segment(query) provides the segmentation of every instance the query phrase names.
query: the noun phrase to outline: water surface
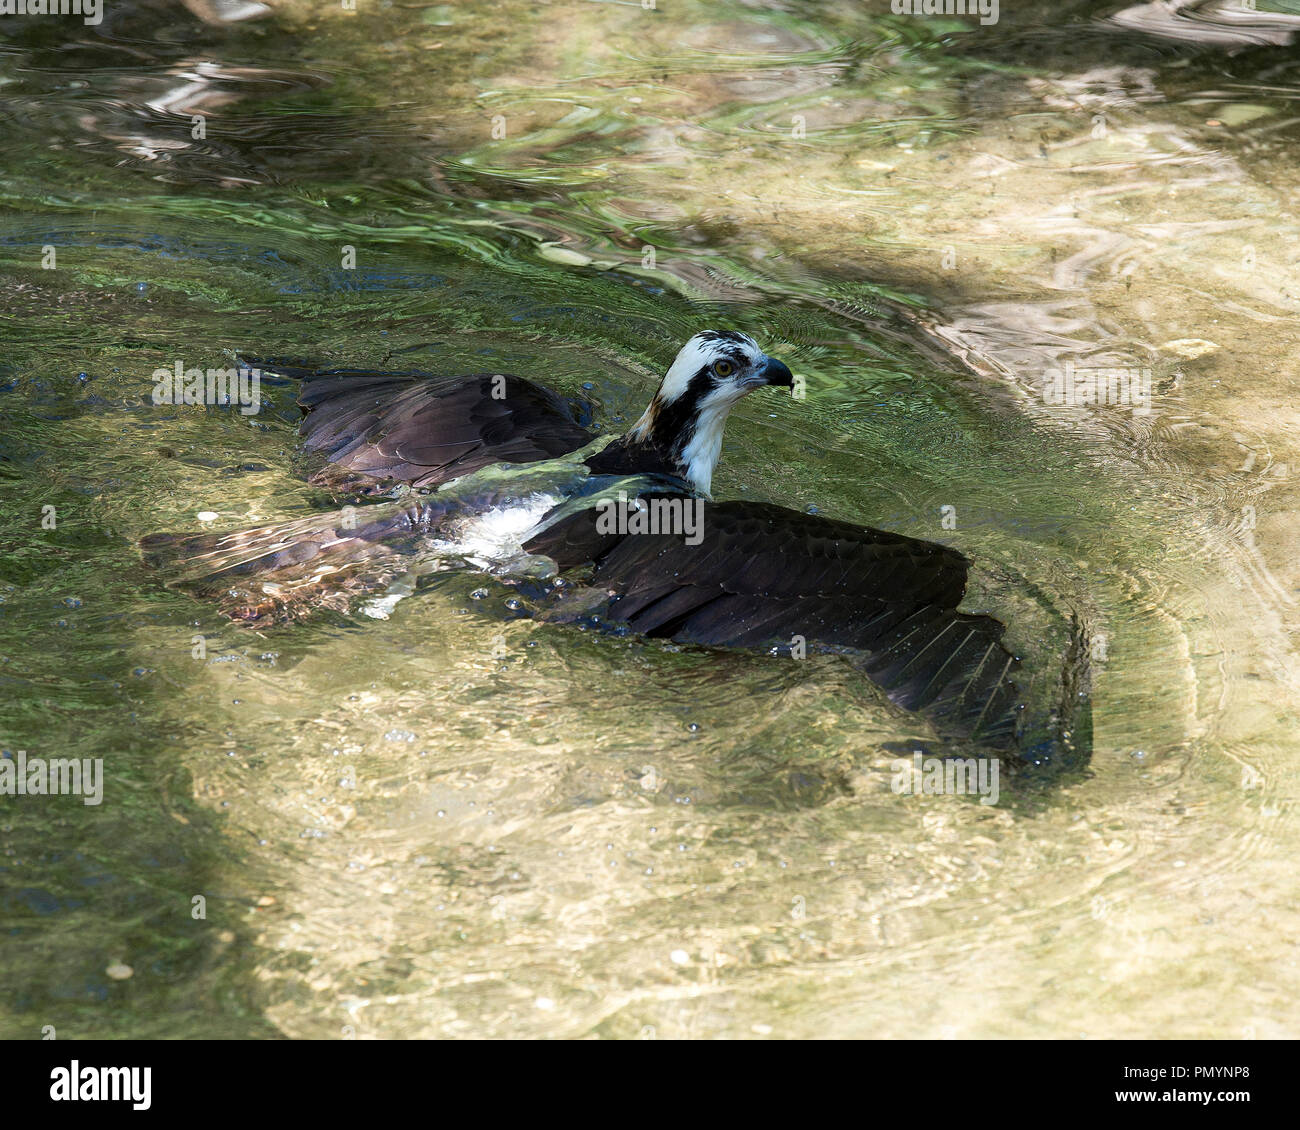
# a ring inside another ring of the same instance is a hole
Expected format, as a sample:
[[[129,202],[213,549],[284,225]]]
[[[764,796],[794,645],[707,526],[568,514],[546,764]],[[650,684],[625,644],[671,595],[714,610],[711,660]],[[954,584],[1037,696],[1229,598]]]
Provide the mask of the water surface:
[[[0,294],[6,348],[0,359],[0,746],[36,756],[104,757],[105,803],[13,797],[0,802],[0,1033],[114,1037],[1297,1036],[1296,779],[1297,408],[1297,63],[1283,22],[1249,45],[1144,22],[1120,4],[1005,3],[998,23],[890,15],[887,3],[459,4],[278,3],[263,18],[225,24],[210,7],[107,3],[103,25],[33,19],[0,25]],[[1032,652],[1051,617],[1076,615],[1093,636],[1094,752],[1088,773],[996,805],[891,792],[893,751],[919,729],[839,662],[786,663],[578,633],[516,615],[499,583],[444,573],[385,621],[333,614],[262,634],[236,628],[140,568],[135,539],[216,512],[215,530],[303,516],[327,501],[298,478],[291,386],[265,381],[261,413],[152,405],[150,373],[162,365],[224,365],[232,350],[395,368],[515,371],[593,401],[606,430],[635,418],[682,340],[709,324],[744,329],[808,380],[806,401],[754,395],[733,414],[714,494],[763,499],[952,543],[977,562],[970,605],[1008,616],[1017,646]],[[1149,369],[1153,411],[1044,403],[1043,375],[1066,365]]]

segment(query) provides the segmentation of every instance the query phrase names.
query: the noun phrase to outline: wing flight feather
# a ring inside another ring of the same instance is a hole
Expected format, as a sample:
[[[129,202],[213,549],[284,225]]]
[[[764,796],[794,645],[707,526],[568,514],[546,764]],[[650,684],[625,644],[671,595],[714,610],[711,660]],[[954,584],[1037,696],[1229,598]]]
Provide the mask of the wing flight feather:
[[[968,559],[949,547],[758,502],[705,503],[700,543],[692,546],[680,532],[597,537],[591,510],[575,514],[530,541],[528,551],[554,557],[562,569],[593,561],[592,585],[609,591],[608,617],[643,635],[708,646],[793,651],[801,640],[811,647],[854,654],[863,670],[901,707],[925,712],[942,731],[975,738],[985,745],[1003,746],[1014,740],[1020,698],[1015,676],[1020,663],[1002,646],[1003,625],[990,617],[958,612],[967,579]]]
[[[509,374],[481,374],[454,377],[344,369],[323,371],[246,358],[246,362],[303,381],[297,400],[305,415],[300,430],[306,450],[323,454],[328,464],[312,480],[336,485],[351,478],[380,483],[407,483],[414,487],[432,487],[496,463],[528,463],[559,457],[587,445],[595,436],[576,421],[570,403],[549,389]]]

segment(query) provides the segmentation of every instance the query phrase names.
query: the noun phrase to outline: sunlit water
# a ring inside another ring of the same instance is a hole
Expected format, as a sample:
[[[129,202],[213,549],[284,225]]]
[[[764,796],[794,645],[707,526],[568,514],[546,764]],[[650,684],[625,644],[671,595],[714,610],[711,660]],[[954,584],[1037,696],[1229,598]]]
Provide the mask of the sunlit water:
[[[105,800],[0,797],[0,1033],[76,1036],[1297,1036],[1296,814],[1297,370],[1296,63],[1283,20],[1252,47],[1214,42],[1213,21],[1136,31],[1122,4],[1005,3],[998,24],[888,15],[888,4],[617,3],[279,4],[267,18],[227,25],[176,6],[107,4],[103,25],[7,17],[1,26],[0,447],[0,746],[14,754],[105,758]],[[237,628],[141,567],[134,541],[153,531],[239,527],[303,516],[330,502],[298,478],[292,386],[266,380],[261,413],[152,404],[150,374],[162,365],[225,365],[231,350],[428,371],[515,371],[595,402],[599,426],[616,432],[639,412],[680,342],[709,324],[744,328],[809,382],[804,402],[762,392],[733,413],[714,495],[765,499],[952,543],[976,560],[970,605],[1007,616],[1027,653],[1050,618],[1076,616],[1093,636],[1094,753],[1089,773],[997,804],[893,793],[891,761],[919,728],[838,661],[787,662],[591,635],[529,619],[502,583],[456,572],[433,575],[386,620],[331,614],[260,634]],[[1149,369],[1152,411],[1046,403],[1043,378],[1066,365]]]

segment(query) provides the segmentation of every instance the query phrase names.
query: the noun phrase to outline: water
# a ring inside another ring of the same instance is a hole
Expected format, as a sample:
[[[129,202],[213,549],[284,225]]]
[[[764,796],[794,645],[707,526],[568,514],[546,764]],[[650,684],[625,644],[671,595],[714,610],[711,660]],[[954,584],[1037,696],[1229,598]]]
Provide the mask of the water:
[[[1006,3],[998,23],[886,16],[886,4],[475,4],[362,6],[355,12],[291,0],[260,21],[207,23],[180,6],[107,4],[101,26],[50,18],[0,23],[0,282],[6,349],[0,360],[0,745],[32,756],[105,758],[104,804],[63,797],[0,800],[0,1034],[23,1037],[274,1036],[1297,1036],[1296,783],[1296,337],[1296,66],[1292,51],[1132,33],[1108,18],[1121,4]],[[681,341],[711,324],[745,330],[809,382],[806,401],[758,393],[733,412],[713,494],[764,499],[956,544],[978,564],[968,607],[997,609],[1032,650],[1043,613],[1078,616],[1094,636],[1094,754],[1088,775],[995,806],[891,792],[892,746],[916,727],[835,660],[797,664],[599,637],[528,619],[497,580],[442,572],[384,620],[334,613],[264,633],[238,629],[141,568],[133,543],[147,532],[291,521],[326,504],[297,474],[291,386],[265,380],[261,413],[151,404],[152,371],[176,363],[223,366],[232,350],[392,368],[518,372],[593,401],[606,431],[635,420]],[[1044,403],[1043,375],[1066,366],[1150,369],[1151,411]]]

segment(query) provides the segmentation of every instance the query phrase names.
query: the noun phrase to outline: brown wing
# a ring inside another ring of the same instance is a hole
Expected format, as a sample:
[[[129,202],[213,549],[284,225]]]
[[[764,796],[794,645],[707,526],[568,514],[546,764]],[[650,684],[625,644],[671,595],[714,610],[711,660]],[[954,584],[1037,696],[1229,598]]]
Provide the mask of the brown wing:
[[[379,588],[412,569],[423,536],[441,513],[433,504],[417,506],[391,502],[322,513],[263,527],[219,533],[160,533],[147,536],[139,542],[145,564],[168,574],[168,584],[214,601],[228,617],[260,628],[305,616],[323,607],[346,612],[355,598]]]
[[[442,377],[425,374],[344,370],[318,371],[251,359],[247,362],[304,381],[297,400],[306,415],[300,429],[306,451],[321,452],[332,466],[312,478],[338,484],[340,472],[378,482],[404,482],[416,487],[432,487],[498,462],[527,463],[558,457],[587,445],[595,436],[576,421],[570,404],[553,392],[522,378],[501,374]]]
[[[1013,677],[1020,664],[1002,645],[1003,625],[990,618],[955,611],[965,589],[968,561],[949,547],[759,503],[704,504],[701,543],[693,546],[680,534],[598,535],[590,510],[547,530],[528,544],[528,551],[553,557],[563,569],[594,560],[593,585],[611,592],[606,615],[644,635],[703,645],[764,649],[788,655],[805,645],[854,653],[867,674],[901,707],[925,712],[942,732],[977,739],[982,745],[1002,747],[1014,742],[1020,699]]]

